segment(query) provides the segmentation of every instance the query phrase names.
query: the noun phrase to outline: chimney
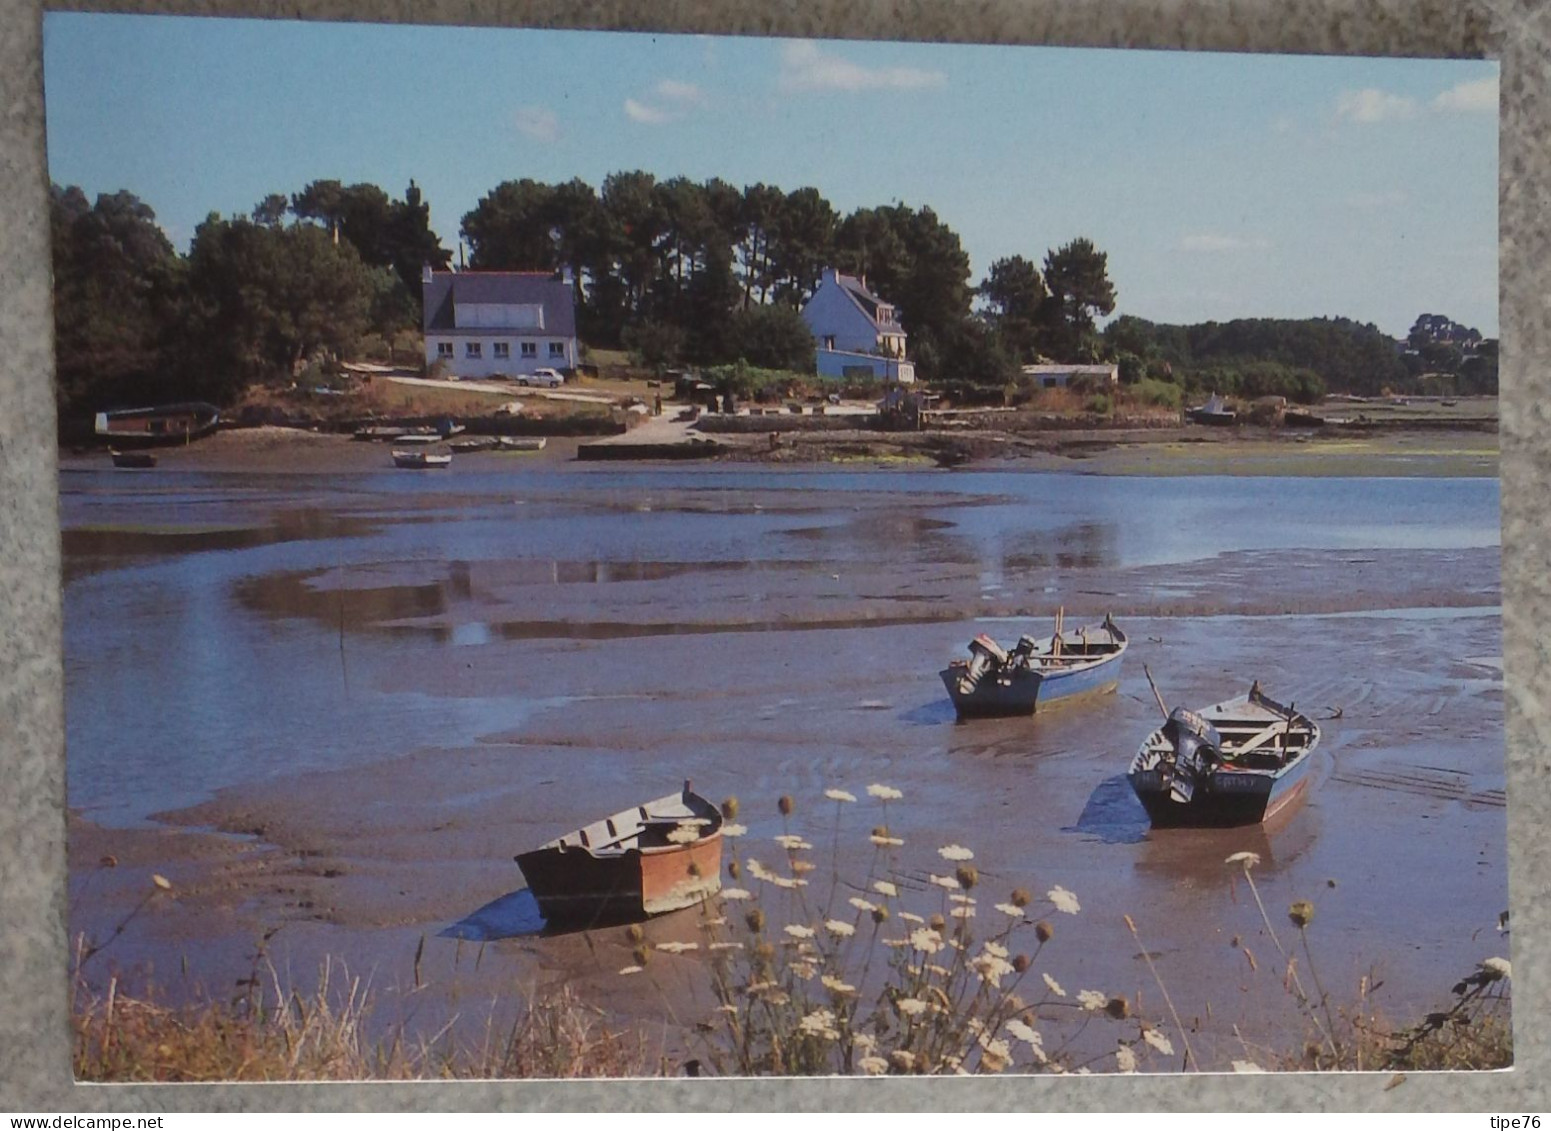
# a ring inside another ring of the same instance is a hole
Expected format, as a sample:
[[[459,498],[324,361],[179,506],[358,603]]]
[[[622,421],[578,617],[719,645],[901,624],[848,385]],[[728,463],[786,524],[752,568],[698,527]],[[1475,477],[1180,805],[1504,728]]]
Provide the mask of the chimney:
[[[433,268],[429,263],[423,264],[422,275],[422,283],[423,287],[429,286],[433,280]]]

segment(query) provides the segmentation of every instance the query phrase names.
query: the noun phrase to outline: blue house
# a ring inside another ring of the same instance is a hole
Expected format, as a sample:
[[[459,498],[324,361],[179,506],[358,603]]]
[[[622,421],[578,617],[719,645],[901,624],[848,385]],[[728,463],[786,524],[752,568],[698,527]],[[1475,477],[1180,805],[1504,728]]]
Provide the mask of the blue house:
[[[906,359],[906,333],[898,321],[896,308],[870,291],[863,277],[848,276],[826,267],[817,290],[801,312],[815,338],[817,371],[820,376],[836,378],[863,377],[908,384],[915,381],[913,364]]]
[[[423,275],[425,357],[428,368],[438,362],[449,374],[466,378],[530,375],[539,367],[569,372],[578,362],[578,348],[573,285],[563,274],[477,271],[437,272],[426,266]]]

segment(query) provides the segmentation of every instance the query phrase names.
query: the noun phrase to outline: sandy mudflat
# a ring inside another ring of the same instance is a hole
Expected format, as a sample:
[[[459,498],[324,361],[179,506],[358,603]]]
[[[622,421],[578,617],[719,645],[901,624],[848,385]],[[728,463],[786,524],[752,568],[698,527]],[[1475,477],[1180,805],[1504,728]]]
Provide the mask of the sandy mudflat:
[[[1058,919],[1047,967],[1064,985],[1124,994],[1161,1015],[1158,993],[1120,916],[1133,915],[1177,1002],[1192,1015],[1199,1055],[1230,1056],[1234,1024],[1249,1041],[1285,1045],[1301,1033],[1258,916],[1222,866],[1225,856],[1248,847],[1265,859],[1258,876],[1273,907],[1306,897],[1319,906],[1322,975],[1352,993],[1364,975],[1386,981],[1386,1006],[1401,1018],[1436,1004],[1454,978],[1501,947],[1489,927],[1505,904],[1500,669],[1493,550],[1443,553],[1242,555],[1172,573],[1181,596],[1139,600],[1160,583],[1160,570],[1083,571],[1081,585],[1110,593],[1135,642],[1119,695],[1039,718],[955,725],[929,658],[953,653],[971,631],[936,577],[932,600],[871,624],[855,613],[831,628],[823,578],[793,578],[774,622],[740,626],[732,616],[693,634],[587,632],[621,613],[546,599],[553,627],[425,651],[413,667],[388,668],[374,678],[425,695],[481,698],[514,690],[545,707],[473,744],[405,750],[360,769],[312,772],[222,791],[211,801],[160,816],[158,829],[104,830],[77,816],[70,830],[73,928],[103,935],[160,872],[175,884],[109,951],[100,969],[149,970],[176,995],[246,977],[259,936],[275,930],[264,953],[285,978],[306,986],[326,955],[371,978],[384,1032],[400,1021],[427,1032],[456,1017],[454,1031],[475,1040],[492,1011],[504,1018],[527,992],[568,983],[680,1059],[696,1054],[689,1021],[715,1008],[699,956],[659,954],[651,979],[620,977],[631,950],[619,929],[552,937],[525,936],[509,908],[522,885],[511,856],[569,827],[691,779],[714,796],[739,795],[750,832],[739,851],[776,866],[777,795],[799,799],[792,826],[856,878],[877,866],[865,833],[881,816],[860,804],[835,837],[836,808],[821,790],[886,782],[905,793],[886,818],[907,845],[890,867],[916,909],[929,914],[940,900],[924,882],[941,843],[974,848],[987,908],[1015,886],[1076,891],[1084,913]],[[1313,798],[1275,829],[1148,835],[1120,774],[1156,712],[1141,672],[1145,662],[1183,703],[1239,691],[1240,673],[1253,673],[1329,722]],[[705,942],[698,915],[686,912],[648,924],[649,941]],[[436,631],[434,615],[374,631]],[[497,575],[473,578],[475,592],[503,592]],[[669,599],[675,577],[641,583]],[[417,988],[413,954],[426,939]],[[474,922],[474,938],[445,937]],[[1403,616],[1360,615],[1400,606]],[[1353,579],[1337,590],[1332,569]],[[486,609],[493,624],[512,610]]]
[[[1498,454],[1497,435],[1480,431],[1391,433],[1367,437],[1241,434],[1195,428],[1058,432],[1039,438],[944,434],[940,437],[854,432],[784,434],[781,448],[772,449],[765,435],[716,435],[729,460],[774,464],[885,465],[904,459],[931,464],[933,451],[943,443],[966,443],[992,453],[969,466],[984,469],[1018,469],[1124,475],[1427,476],[1496,476]],[[186,447],[157,448],[158,470],[316,474],[376,471],[392,468],[392,442],[360,442],[344,434],[267,426],[224,430]],[[575,466],[576,449],[585,439],[550,436],[543,452],[456,453],[448,474],[497,471],[513,466]],[[61,468],[71,470],[103,468],[110,462],[105,451],[61,452]],[[449,452],[446,442],[429,446],[429,451]]]

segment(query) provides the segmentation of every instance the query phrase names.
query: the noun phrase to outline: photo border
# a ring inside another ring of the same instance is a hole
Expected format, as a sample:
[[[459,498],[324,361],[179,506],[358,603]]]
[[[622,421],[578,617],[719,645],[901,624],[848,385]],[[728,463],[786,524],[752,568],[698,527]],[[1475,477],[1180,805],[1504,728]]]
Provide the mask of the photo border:
[[[1524,1019],[1547,1016],[1551,915],[1551,806],[1541,751],[1551,749],[1551,657],[1534,628],[1551,618],[1551,442],[1540,436],[1551,416],[1551,13],[1526,0],[987,0],[966,11],[953,1],[803,0],[800,7],[777,0],[420,0],[411,7],[398,0],[129,0],[47,4],[50,10],[922,41],[1495,59],[1501,63],[1499,142],[1502,572],[1516,1068],[1501,1073],[1412,1074],[1396,1087],[1388,1074],[1223,1076],[981,1077],[962,1079],[797,1080],[793,1079],[470,1083],[78,1086],[71,1079],[65,908],[64,735],[59,534],[40,0],[0,7],[0,513],[0,895],[0,947],[8,989],[0,1019],[0,1111],[494,1110],[811,1110],[828,1109],[1139,1110],[1544,1111],[1551,1107],[1551,1055],[1545,1028]]]

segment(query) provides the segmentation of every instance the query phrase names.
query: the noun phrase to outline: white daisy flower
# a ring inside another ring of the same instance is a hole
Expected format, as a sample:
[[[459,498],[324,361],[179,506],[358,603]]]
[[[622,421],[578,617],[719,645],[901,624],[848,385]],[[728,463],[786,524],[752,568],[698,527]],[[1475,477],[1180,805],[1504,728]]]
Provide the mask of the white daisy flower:
[[[1045,983],[1051,992],[1060,997],[1067,996],[1063,988],[1047,973],[1042,973],[1042,977]]]
[[[885,785],[875,783],[867,786],[867,792],[870,796],[884,800],[900,800],[903,796],[901,791]]]
[[[878,880],[873,883],[872,890],[877,893],[889,897],[897,897],[899,893],[898,888],[893,882],[884,880]]]
[[[889,1061],[881,1057],[873,1055],[861,1057],[857,1062],[858,1066],[866,1075],[881,1075],[887,1072],[889,1065]]]
[[[844,790],[836,788],[832,788],[824,790],[824,796],[831,800],[842,803],[854,803],[857,799],[854,795]]]
[[[851,937],[855,932],[854,924],[832,919],[825,922],[825,926],[829,933],[838,937]]]
[[[1143,1033],[1143,1039],[1151,1046],[1159,1052],[1165,1055],[1170,1056],[1174,1054],[1174,1048],[1166,1036],[1158,1029],[1148,1028]]]
[[[1042,1046],[1042,1036],[1030,1026],[1021,1020],[1015,1018],[1006,1022],[1005,1028],[1012,1036],[1033,1046],[1037,1047]]]
[[[1108,996],[1102,992],[1090,990],[1082,990],[1078,992],[1077,999],[1083,1009],[1089,1011],[1102,1011],[1108,1003]]]
[[[939,855],[944,859],[955,862],[972,860],[975,856],[971,850],[958,844],[953,844],[939,848]]]
[[[783,929],[786,934],[797,939],[809,939],[815,936],[815,932],[812,928],[805,925],[797,924],[787,924]]]
[[[1125,1045],[1119,1045],[1116,1050],[1115,1054],[1117,1065],[1122,1073],[1132,1073],[1136,1071],[1137,1063],[1134,1053],[1130,1047]]]
[[[916,949],[928,954],[934,954],[940,951],[943,945],[941,935],[936,931],[929,928],[921,927],[912,932],[910,936],[910,944]]]
[[[1080,906],[1075,895],[1063,887],[1057,886],[1047,892],[1047,896],[1058,910],[1070,914],[1077,914],[1080,910]]]

